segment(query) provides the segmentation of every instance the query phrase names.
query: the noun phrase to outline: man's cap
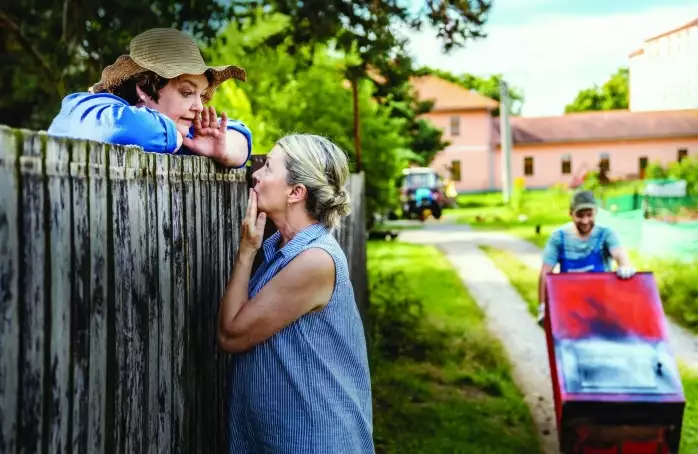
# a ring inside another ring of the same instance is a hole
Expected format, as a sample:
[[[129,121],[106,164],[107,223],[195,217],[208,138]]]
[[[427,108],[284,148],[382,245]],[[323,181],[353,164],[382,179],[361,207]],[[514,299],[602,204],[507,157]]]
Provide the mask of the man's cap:
[[[570,212],[575,213],[584,209],[597,209],[597,204],[596,200],[592,191],[587,190],[583,190],[575,193],[572,197],[570,205]]]

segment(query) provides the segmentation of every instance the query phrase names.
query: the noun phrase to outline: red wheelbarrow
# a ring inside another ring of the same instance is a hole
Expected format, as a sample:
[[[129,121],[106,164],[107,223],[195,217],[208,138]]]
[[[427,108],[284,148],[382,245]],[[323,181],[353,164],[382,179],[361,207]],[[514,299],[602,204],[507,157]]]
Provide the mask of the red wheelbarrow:
[[[546,276],[549,303],[546,308],[545,327],[560,449],[565,454],[661,454],[678,453],[685,403],[682,382],[669,343],[665,316],[653,273],[639,273],[630,280],[619,280],[614,273],[563,273]]]

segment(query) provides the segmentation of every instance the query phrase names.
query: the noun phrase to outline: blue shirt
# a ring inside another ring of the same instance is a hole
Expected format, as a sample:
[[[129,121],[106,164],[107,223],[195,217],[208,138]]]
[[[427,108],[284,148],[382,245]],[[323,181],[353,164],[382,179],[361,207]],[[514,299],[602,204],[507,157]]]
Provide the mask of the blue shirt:
[[[355,300],[346,257],[336,240],[325,227],[315,224],[301,231],[282,248],[278,247],[280,235],[277,231],[263,245],[264,261],[249,282],[249,297],[253,298],[272,278],[302,252],[311,248],[322,248],[333,258],[336,270],[334,291],[327,305],[321,310],[304,315],[263,342],[240,354],[234,355],[230,388],[229,454],[259,454],[263,453],[286,454],[316,453],[373,454],[371,384],[363,326]]]
[[[552,267],[559,263],[561,256],[561,246],[560,236],[562,233],[564,244],[564,256],[569,259],[575,260],[590,256],[602,235],[604,235],[603,241],[601,245],[604,261],[605,271],[610,271],[612,263],[611,251],[620,246],[620,242],[617,236],[611,229],[597,225],[595,225],[588,237],[583,239],[577,236],[574,224],[570,222],[557,229],[550,235],[543,252],[543,263]]]
[[[133,145],[138,146],[149,152],[174,154],[177,144],[177,131],[174,121],[162,114],[146,107],[131,106],[124,99],[109,93],[73,93],[63,99],[61,109],[46,132],[51,136],[90,140],[117,145]],[[228,120],[227,130],[235,130],[243,134],[248,139],[248,160],[251,153],[252,139],[250,130],[240,121]],[[192,155],[190,150],[183,146],[175,154]],[[193,125],[188,135],[189,139],[193,137]]]

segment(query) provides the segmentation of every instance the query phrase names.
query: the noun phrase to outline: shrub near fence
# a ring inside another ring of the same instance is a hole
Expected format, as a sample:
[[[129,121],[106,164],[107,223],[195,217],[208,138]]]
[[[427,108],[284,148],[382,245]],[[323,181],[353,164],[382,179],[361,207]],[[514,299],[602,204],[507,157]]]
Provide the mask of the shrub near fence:
[[[112,452],[225,452],[228,357],[217,348],[215,331],[218,303],[231,272],[249,188],[245,170],[220,169],[204,158],[159,155],[104,144],[48,138],[43,134],[0,127],[0,451],[93,453]],[[365,305],[365,239],[362,209],[363,175],[354,175],[351,184],[355,214],[348,219],[347,226],[336,233],[349,259],[358,302]]]

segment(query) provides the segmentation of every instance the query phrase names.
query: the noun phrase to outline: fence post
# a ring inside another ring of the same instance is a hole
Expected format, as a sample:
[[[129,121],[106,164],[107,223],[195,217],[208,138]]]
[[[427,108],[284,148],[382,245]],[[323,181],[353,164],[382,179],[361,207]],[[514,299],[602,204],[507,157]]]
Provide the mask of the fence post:
[[[17,416],[19,377],[16,369],[19,362],[19,339],[20,335],[19,318],[19,269],[20,253],[18,221],[19,212],[18,207],[20,178],[17,170],[18,146],[15,131],[1,125],[0,130],[0,206],[4,215],[0,217],[0,250],[4,251],[0,256],[0,267],[4,281],[3,286],[0,290],[0,366],[0,452],[17,452],[21,444],[17,439],[17,431],[18,425]]]

